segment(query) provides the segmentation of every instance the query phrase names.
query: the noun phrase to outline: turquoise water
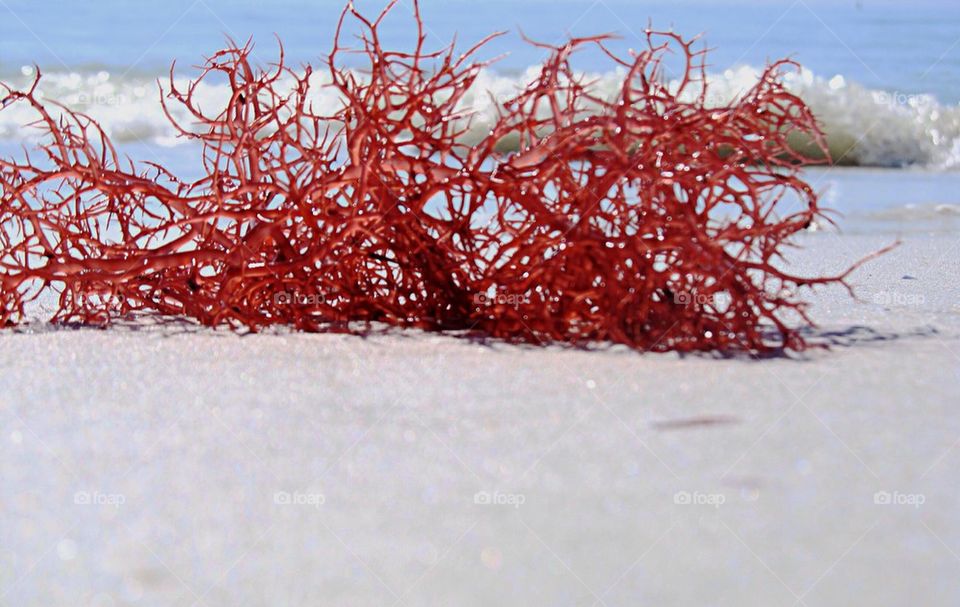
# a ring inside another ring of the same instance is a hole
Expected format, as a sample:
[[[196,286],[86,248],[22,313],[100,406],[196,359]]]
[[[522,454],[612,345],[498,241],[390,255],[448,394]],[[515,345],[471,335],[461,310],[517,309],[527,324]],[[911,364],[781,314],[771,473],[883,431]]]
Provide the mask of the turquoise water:
[[[807,73],[794,86],[815,110],[830,135],[858,141],[848,160],[864,166],[900,168],[891,172],[872,169],[811,171],[828,202],[851,218],[867,218],[869,225],[898,229],[906,222],[928,222],[932,212],[935,225],[952,225],[960,197],[960,3],[923,0],[911,3],[868,0],[781,0],[720,2],[599,0],[503,1],[425,0],[421,3],[429,45],[438,47],[456,37],[464,48],[496,29],[512,32],[483,51],[482,58],[507,53],[492,69],[496,77],[522,79],[524,70],[540,61],[543,52],[522,42],[517,32],[554,44],[567,36],[612,32],[621,37],[614,45],[623,50],[642,46],[643,28],[672,29],[689,36],[701,33],[713,49],[709,65],[721,89],[734,92],[769,60],[789,56],[803,65]],[[30,81],[32,63],[43,68],[46,95],[92,114],[135,157],[160,159],[188,177],[197,165],[194,150],[176,144],[157,105],[156,78],[164,76],[172,60],[178,60],[178,74],[185,74],[230,36],[239,41],[254,38],[257,57],[266,64],[276,56],[275,34],[281,38],[290,61],[316,63],[329,51],[336,22],[343,4],[338,0],[255,2],[251,0],[170,0],[163,2],[104,0],[82,2],[5,0],[0,8],[0,78],[20,86]],[[401,0],[382,30],[385,45],[408,49],[415,40],[410,0]],[[0,113],[0,151],[11,152],[24,139],[25,116],[13,107]],[[610,66],[594,53],[577,56],[577,66],[586,71],[607,71]],[[357,0],[359,9],[373,15],[385,4],[382,0]],[[217,92],[212,91],[209,104],[216,104]]]
[[[932,93],[945,103],[960,102],[960,2],[879,2],[872,0],[795,0],[670,2],[642,0],[537,0],[468,2],[463,0],[423,0],[422,5],[432,42],[446,42],[458,33],[462,41],[473,41],[494,30],[522,30],[532,37],[555,42],[569,32],[577,35],[613,32],[623,36],[623,46],[639,46],[638,36],[650,20],[656,28],[673,28],[689,36],[702,32],[715,50],[712,63],[718,71],[738,64],[763,65],[767,59],[791,55],[816,73],[827,76],[840,74],[867,87],[907,93]],[[328,50],[336,18],[343,5],[339,0],[282,0],[270,2],[247,0],[179,0],[137,2],[130,0],[64,1],[5,0],[0,11],[0,63],[0,68],[10,71],[31,62],[51,70],[101,68],[160,74],[174,57],[191,64],[220,45],[225,34],[241,40],[251,36],[266,49],[272,45],[274,32],[282,38],[293,60],[315,60]],[[502,69],[520,69],[536,62],[541,54],[511,37],[491,47],[491,54],[511,52],[501,63]],[[411,24],[405,18],[412,0],[403,0],[396,19],[387,22],[385,42],[399,46],[411,45]],[[357,6],[372,13],[383,5],[383,1],[361,0]]]

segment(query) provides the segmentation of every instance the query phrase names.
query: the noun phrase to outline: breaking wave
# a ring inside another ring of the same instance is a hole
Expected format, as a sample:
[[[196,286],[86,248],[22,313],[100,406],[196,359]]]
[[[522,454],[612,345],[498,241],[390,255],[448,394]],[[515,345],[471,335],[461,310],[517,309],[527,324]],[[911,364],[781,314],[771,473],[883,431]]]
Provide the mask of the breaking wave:
[[[938,169],[960,169],[960,106],[942,104],[933,96],[868,89],[839,75],[829,78],[819,77],[805,68],[785,74],[786,86],[805,100],[817,115],[827,134],[832,157],[839,164],[862,166],[899,167],[921,166]],[[140,75],[116,76],[104,70],[90,73],[45,73],[39,88],[44,98],[58,101],[73,109],[85,112],[103,125],[107,133],[120,142],[139,142],[172,147],[181,143],[159,106],[160,88],[157,82]],[[509,98],[534,77],[539,68],[533,66],[523,73],[508,76],[489,69],[482,73],[464,101],[465,109],[474,111],[473,126],[477,133],[488,127],[499,103]],[[747,65],[709,76],[709,105],[725,106],[757,82],[761,70]],[[35,117],[29,108],[13,104],[0,111],[0,138],[10,141],[29,139],[30,131],[25,125]],[[340,98],[326,84],[326,73],[317,73],[312,77],[315,111],[331,113],[340,107]],[[212,109],[225,104],[229,96],[228,87],[200,84],[197,95],[203,107]],[[599,92],[616,90],[622,82],[624,72],[615,71],[593,76]],[[17,87],[28,87],[33,75],[32,68],[24,67],[19,74],[5,80]]]

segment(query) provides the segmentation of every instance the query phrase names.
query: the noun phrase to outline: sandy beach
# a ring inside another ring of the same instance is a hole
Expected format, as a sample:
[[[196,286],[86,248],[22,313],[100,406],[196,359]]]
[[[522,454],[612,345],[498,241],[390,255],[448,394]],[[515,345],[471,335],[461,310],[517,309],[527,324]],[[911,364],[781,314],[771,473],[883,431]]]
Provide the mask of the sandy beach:
[[[840,289],[825,289],[810,296],[819,325],[810,336],[832,348],[779,358],[646,355],[615,347],[591,351],[477,343],[449,336],[405,332],[367,337],[290,334],[240,336],[177,324],[143,324],[109,329],[54,329],[41,325],[0,333],[0,606],[560,605],[955,605],[960,599],[960,522],[955,515],[960,481],[960,420],[955,411],[960,380],[960,237],[948,234],[908,234],[900,247],[857,272],[858,303]],[[891,241],[891,236],[809,235],[792,258],[798,270],[833,271]]]

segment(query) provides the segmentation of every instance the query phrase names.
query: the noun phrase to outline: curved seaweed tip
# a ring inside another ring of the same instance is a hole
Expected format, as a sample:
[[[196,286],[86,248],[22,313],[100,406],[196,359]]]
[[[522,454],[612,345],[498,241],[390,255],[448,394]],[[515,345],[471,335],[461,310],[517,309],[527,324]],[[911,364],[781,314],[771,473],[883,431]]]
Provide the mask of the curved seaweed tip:
[[[5,327],[24,321],[26,304],[47,292],[57,300],[51,321],[100,325],[136,312],[188,317],[204,325],[256,331],[274,324],[321,332],[376,322],[432,330],[458,330],[523,342],[617,342],[639,350],[802,350],[808,345],[789,317],[810,321],[797,290],[817,284],[845,284],[851,270],[835,276],[803,277],[787,273],[778,261],[792,237],[823,215],[817,196],[798,171],[813,160],[793,150],[787,140],[801,136],[827,155],[824,138],[810,109],[780,84],[790,62],[773,63],[751,90],[723,108],[710,103],[703,51],[675,33],[648,30],[646,49],[623,58],[608,49],[606,36],[579,38],[558,46],[535,43],[549,54],[535,78],[503,104],[479,140],[467,140],[473,126],[466,96],[486,63],[475,59],[485,40],[462,55],[449,48],[428,52],[419,11],[414,12],[418,35],[413,51],[385,50],[377,32],[385,13],[370,21],[348,4],[341,17],[331,53],[321,66],[285,67],[283,54],[267,69],[251,63],[251,46],[232,45],[212,55],[187,85],[178,86],[171,75],[161,102],[174,129],[201,149],[202,178],[185,182],[159,164],[123,161],[99,124],[80,113],[38,98],[39,71],[29,90],[7,89],[3,104],[28,104],[43,138],[34,155],[0,161],[0,320]],[[627,74],[614,98],[602,98],[569,63],[576,50],[593,46]],[[310,103],[314,69],[343,99],[342,108],[323,114]],[[223,108],[199,107],[196,91],[208,79],[227,82],[232,93]],[[343,47],[343,28],[349,20],[360,29],[359,48]],[[664,61],[683,61],[680,78],[667,82]],[[342,67],[343,54],[365,58],[363,69]]]

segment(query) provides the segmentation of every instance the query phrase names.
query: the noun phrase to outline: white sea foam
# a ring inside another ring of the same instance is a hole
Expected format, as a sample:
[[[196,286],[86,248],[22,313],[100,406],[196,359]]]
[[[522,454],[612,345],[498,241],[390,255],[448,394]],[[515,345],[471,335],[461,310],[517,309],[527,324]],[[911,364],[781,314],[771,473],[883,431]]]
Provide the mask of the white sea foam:
[[[901,222],[906,221],[937,221],[951,219],[960,219],[960,205],[943,203],[929,203],[927,204],[908,204],[871,212],[865,214],[866,218],[870,219]]]
[[[941,104],[933,96],[867,89],[840,76],[825,78],[802,69],[786,75],[786,86],[806,100],[819,118],[826,132],[834,159],[850,165],[892,167],[915,166],[949,169],[960,168],[960,107]],[[38,91],[46,98],[59,101],[74,109],[83,111],[101,123],[112,137],[121,142],[140,142],[169,146],[181,143],[160,108],[158,83],[140,76],[118,77],[102,70],[96,73],[70,73],[56,72],[45,74]],[[487,131],[495,113],[496,104],[508,99],[535,76],[537,68],[530,68],[524,73],[508,76],[491,71],[484,71],[464,100],[464,107],[475,111],[473,125],[476,135]],[[745,66],[709,76],[710,92],[707,102],[716,106],[727,104],[755,84],[761,71],[756,67]],[[36,117],[25,104],[13,104],[0,111],[0,138],[10,140],[29,139],[30,133],[24,126]],[[318,112],[332,112],[341,104],[337,94],[325,85],[328,78],[321,70],[312,77],[312,99]],[[198,103],[206,111],[211,112],[224,105],[229,95],[226,85],[202,85],[197,92]],[[613,96],[622,81],[623,71],[595,75],[597,90]],[[32,77],[31,68],[24,68],[21,76],[11,84],[21,87],[28,85]],[[174,115],[188,119],[173,103]]]

